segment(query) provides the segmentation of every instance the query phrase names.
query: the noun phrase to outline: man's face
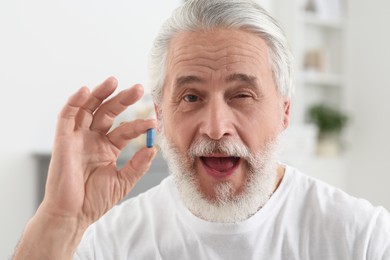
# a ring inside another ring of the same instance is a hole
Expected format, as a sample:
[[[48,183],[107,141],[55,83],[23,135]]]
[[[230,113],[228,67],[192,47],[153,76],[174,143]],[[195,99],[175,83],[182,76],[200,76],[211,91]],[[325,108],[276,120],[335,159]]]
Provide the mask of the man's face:
[[[192,161],[188,159],[190,146],[201,140],[214,141],[225,141],[242,144],[253,154],[258,154],[264,151],[269,143],[275,140],[281,131],[287,126],[288,120],[289,100],[281,97],[275,84],[267,46],[264,40],[247,32],[236,30],[219,29],[214,31],[202,32],[203,31],[181,33],[172,39],[169,50],[167,64],[167,74],[164,85],[161,113],[163,133],[167,141],[184,160],[192,163],[191,167],[199,190],[203,197],[211,201],[217,199],[216,188],[222,183],[229,184],[230,193],[237,196],[244,191],[247,182],[248,163],[245,158],[238,156],[230,156],[216,149],[201,155],[196,153]]]

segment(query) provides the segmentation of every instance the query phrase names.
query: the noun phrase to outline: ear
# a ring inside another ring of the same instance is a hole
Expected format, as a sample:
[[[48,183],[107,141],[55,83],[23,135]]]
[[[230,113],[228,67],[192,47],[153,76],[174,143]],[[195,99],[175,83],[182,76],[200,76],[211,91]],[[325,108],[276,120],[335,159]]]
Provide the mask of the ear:
[[[161,128],[162,121],[162,117],[161,112],[162,112],[159,106],[155,103],[154,104],[154,108],[156,116],[158,122],[157,127],[157,129],[156,129],[159,134],[161,131],[160,126]]]
[[[283,106],[283,128],[284,130],[288,127],[290,118],[290,99],[291,98],[287,97],[284,99]]]
[[[161,118],[160,117],[160,112],[157,104],[155,102],[154,104],[154,108],[156,115],[157,119]]]

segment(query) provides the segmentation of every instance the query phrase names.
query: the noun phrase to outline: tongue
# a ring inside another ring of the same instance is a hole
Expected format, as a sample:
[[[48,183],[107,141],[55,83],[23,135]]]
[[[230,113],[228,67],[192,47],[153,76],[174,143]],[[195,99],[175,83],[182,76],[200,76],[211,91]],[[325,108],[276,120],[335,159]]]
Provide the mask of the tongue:
[[[215,170],[220,172],[224,172],[229,170],[234,167],[234,166],[237,162],[240,159],[237,157],[202,157],[203,162],[209,167]]]

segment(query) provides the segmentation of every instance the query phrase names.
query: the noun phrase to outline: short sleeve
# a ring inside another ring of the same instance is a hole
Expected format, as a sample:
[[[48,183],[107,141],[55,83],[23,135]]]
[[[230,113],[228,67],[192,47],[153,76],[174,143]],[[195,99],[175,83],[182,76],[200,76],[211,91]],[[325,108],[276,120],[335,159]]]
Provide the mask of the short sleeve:
[[[390,213],[381,206],[378,211],[377,217],[373,220],[372,227],[371,237],[369,242],[367,255],[367,259],[374,260],[381,260],[390,259]]]

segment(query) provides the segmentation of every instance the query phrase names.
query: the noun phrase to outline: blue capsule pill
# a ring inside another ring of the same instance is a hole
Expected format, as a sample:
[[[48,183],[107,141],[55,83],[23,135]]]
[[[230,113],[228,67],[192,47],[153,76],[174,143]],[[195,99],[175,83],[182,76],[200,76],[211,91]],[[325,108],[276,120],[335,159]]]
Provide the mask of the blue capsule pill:
[[[153,147],[154,143],[154,130],[155,129],[151,128],[147,130],[146,142],[146,146],[149,148]]]

